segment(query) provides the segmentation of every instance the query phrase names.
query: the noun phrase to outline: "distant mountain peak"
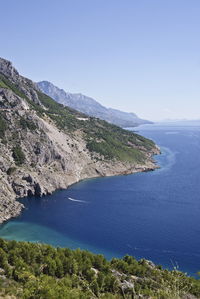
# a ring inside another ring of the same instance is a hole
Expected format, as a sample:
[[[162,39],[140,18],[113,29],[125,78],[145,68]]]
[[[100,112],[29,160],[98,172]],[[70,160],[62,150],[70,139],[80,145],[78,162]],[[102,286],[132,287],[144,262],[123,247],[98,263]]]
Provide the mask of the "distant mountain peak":
[[[134,127],[143,124],[152,123],[152,122],[145,120],[139,118],[136,114],[132,112],[130,113],[111,108],[107,108],[92,98],[84,95],[80,93],[69,93],[64,90],[59,88],[50,82],[46,81],[42,81],[37,83],[39,89],[51,97],[59,103],[77,110],[90,116],[102,119],[106,121],[122,127]]]

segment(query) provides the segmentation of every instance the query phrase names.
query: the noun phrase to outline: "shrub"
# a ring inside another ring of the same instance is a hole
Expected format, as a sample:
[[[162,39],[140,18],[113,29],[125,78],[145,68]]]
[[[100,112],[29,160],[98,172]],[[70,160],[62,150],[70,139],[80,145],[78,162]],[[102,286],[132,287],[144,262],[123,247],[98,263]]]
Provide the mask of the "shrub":
[[[1,114],[0,116],[0,138],[4,139],[3,138],[5,137],[5,133],[6,129],[7,128],[6,123],[3,117],[2,116]]]
[[[25,161],[25,155],[22,150],[20,146],[19,145],[15,145],[17,146],[13,147],[13,153],[12,155],[15,161],[15,164],[19,166],[23,164]]]
[[[8,167],[7,174],[9,175],[13,174],[15,172],[16,168],[17,167],[10,167],[9,169]]]
[[[21,117],[20,122],[21,127],[24,129],[28,129],[32,131],[36,130],[37,126],[35,124],[31,119],[31,121],[27,119],[26,119],[23,117]]]

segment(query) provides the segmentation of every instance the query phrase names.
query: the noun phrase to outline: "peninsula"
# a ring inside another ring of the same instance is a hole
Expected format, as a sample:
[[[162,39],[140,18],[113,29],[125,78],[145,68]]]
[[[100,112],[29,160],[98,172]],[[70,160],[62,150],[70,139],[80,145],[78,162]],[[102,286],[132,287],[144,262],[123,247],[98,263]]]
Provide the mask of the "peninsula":
[[[0,223],[18,215],[24,206],[15,199],[33,195],[41,196],[52,193],[56,189],[66,188],[70,185],[86,178],[127,174],[155,169],[157,167],[151,156],[159,153],[159,149],[152,141],[132,132],[128,131],[99,119],[88,116],[56,102],[51,98],[39,90],[37,84],[19,74],[10,61],[0,58],[0,188]]]

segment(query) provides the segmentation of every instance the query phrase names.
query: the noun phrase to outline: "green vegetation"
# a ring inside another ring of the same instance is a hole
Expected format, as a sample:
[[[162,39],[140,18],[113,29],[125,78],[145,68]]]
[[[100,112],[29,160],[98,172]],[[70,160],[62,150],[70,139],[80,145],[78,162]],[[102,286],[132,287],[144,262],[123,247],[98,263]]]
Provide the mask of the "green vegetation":
[[[6,84],[0,79],[0,88],[8,88]]]
[[[0,113],[0,137],[2,140],[5,136],[5,133],[7,126],[5,121],[2,115]]]
[[[25,161],[25,155],[22,150],[20,146],[21,145],[15,145],[17,146],[13,147],[12,151],[13,153],[13,157],[15,161],[15,164],[18,166],[22,165]]]
[[[78,130],[82,132],[87,144],[87,149],[93,153],[95,152],[106,159],[114,159],[122,161],[127,161],[135,163],[143,163],[146,159],[145,152],[150,151],[154,146],[153,142],[145,138],[116,126],[99,119],[87,116],[77,111],[58,103],[48,96],[36,90],[37,94],[42,106],[37,104],[32,101],[22,92],[18,86],[12,83],[4,76],[0,74],[0,80],[17,95],[25,99],[30,105],[31,109],[35,110],[40,117],[44,117],[46,115],[52,119],[60,130],[65,130],[68,134]],[[23,129],[29,128],[31,130],[35,130],[36,128],[33,122],[21,117],[20,124]],[[78,118],[84,118],[84,117],[89,119],[85,121]]]
[[[10,167],[9,169],[8,167],[7,174],[9,175],[13,174],[16,170],[16,167]]]
[[[108,159],[117,159],[122,161],[139,162],[144,162],[145,158],[145,154],[141,150],[141,146],[145,150],[151,150],[154,145],[153,142],[133,133],[122,129],[114,125],[108,124],[107,122],[97,119],[92,118],[86,125],[85,129],[84,129],[87,135],[87,147],[91,152],[94,151],[98,153]]]
[[[20,120],[20,125],[22,128],[23,129],[28,129],[32,131],[36,130],[37,126],[35,124],[32,120],[29,120],[23,117],[21,117]]]
[[[155,144],[152,141],[133,133],[99,119],[88,117],[87,121],[80,120],[77,118],[86,117],[86,116],[72,109],[59,104],[52,99],[48,96],[38,91],[38,96],[42,104],[48,109],[45,113],[53,120],[60,129],[66,130],[72,132],[76,130],[82,130],[85,134],[85,138],[87,142],[87,147],[91,152],[95,152],[103,156],[107,159],[115,159],[123,161],[138,162],[144,162],[145,158],[145,154],[141,150],[143,147],[143,150],[151,150]]]
[[[61,129],[67,130],[71,132],[82,127],[80,121],[76,118],[83,116],[82,114],[68,107],[63,106],[63,105],[58,103],[48,96],[40,92],[37,92],[39,98],[41,102],[48,110],[43,110],[54,122],[55,120],[56,125]]]
[[[2,82],[2,84],[6,86],[6,88],[10,89],[11,90],[17,95],[22,98],[27,99],[28,99],[22,91],[20,91],[19,87],[14,84],[8,79],[4,76],[5,75],[0,74],[0,82]]]
[[[0,239],[0,268],[1,274],[0,278],[1,298],[7,295],[14,295],[16,298],[33,299],[76,298],[84,299],[88,298],[128,298],[126,299],[136,298],[135,295],[144,295],[162,299],[169,298],[180,298],[185,294],[189,293],[200,297],[200,281],[193,278],[189,278],[179,271],[173,271],[163,270],[159,267],[150,266],[147,261],[143,260],[138,261],[130,256],[126,256],[122,259],[113,259],[109,262],[101,255],[96,255],[87,251],[83,251],[78,249],[74,251],[66,248],[54,248],[50,245],[46,245],[23,242],[7,241]]]

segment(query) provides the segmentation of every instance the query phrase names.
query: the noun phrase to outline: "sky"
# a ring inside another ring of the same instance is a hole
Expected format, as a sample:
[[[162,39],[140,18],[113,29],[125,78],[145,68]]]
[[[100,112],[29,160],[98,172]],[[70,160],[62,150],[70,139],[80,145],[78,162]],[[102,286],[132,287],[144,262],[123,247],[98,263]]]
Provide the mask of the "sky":
[[[82,93],[95,99],[105,106],[136,113],[141,117],[151,120],[176,119],[200,119],[200,0],[33,0],[0,0],[1,7],[0,28],[0,56],[11,61],[21,74],[35,81],[47,80],[69,92]]]

